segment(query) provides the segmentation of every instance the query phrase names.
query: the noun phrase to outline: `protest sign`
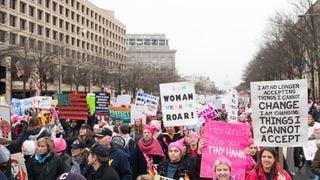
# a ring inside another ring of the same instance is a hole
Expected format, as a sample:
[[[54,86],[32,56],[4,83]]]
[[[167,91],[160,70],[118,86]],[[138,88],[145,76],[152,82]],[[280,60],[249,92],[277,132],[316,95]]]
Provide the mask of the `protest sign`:
[[[202,153],[201,168],[200,177],[212,178],[214,175],[214,161],[220,158],[224,157],[228,159],[232,162],[232,169],[231,174],[238,179],[245,179],[245,170],[247,161],[246,159],[246,155],[244,151],[245,148],[248,147],[249,141],[249,135],[250,129],[249,125],[241,123],[231,123],[215,121],[209,121],[205,124],[203,137],[205,138],[207,145],[203,149]]]
[[[206,104],[208,105],[203,106],[199,108],[198,108],[197,112],[197,116],[198,118],[201,122],[205,122],[209,120],[213,120],[217,115],[217,111],[216,113],[214,105],[210,104]]]
[[[87,93],[86,100],[87,103],[89,107],[90,114],[93,115],[95,111],[95,106],[96,100],[95,93]]]
[[[141,111],[137,110],[136,106],[133,104],[131,104],[131,124],[134,124],[135,118],[142,118],[142,122],[144,126],[146,123],[146,114],[142,113]]]
[[[308,125],[307,120],[308,104],[307,83],[307,79],[301,80],[272,81],[260,82],[251,82],[251,91],[252,109],[254,136],[255,143],[260,146],[278,146],[282,147],[285,146],[289,147],[296,146],[303,146],[307,144],[307,133]]]
[[[130,115],[130,108],[124,107],[109,106],[109,111],[110,117],[113,121],[117,120],[121,120],[124,123],[130,123],[131,120]]]
[[[31,104],[32,102],[31,106],[35,108],[46,109],[50,109],[51,107],[51,103],[52,97],[46,96],[35,96],[37,97],[32,97],[31,100]]]
[[[60,104],[60,99],[59,102],[58,108],[59,110],[59,119],[62,120],[84,120],[84,121],[88,120],[88,110],[89,110],[87,102],[86,97],[87,94],[83,93],[70,93],[69,95],[68,93],[68,98],[65,99],[66,101],[62,103],[63,105]],[[65,105],[68,104],[69,102],[69,105]]]
[[[158,175],[156,175],[155,177],[154,175],[154,180],[175,180],[170,178],[169,178]]]
[[[10,112],[13,116],[15,114],[20,116],[24,114],[21,112],[21,103],[20,99],[13,98],[11,99],[10,108]]]
[[[163,118],[164,126],[175,126],[192,125],[197,123],[196,105],[194,84],[187,82],[179,82],[181,83],[176,83],[160,84],[161,103],[162,103]]]
[[[58,105],[61,106],[65,106],[70,105],[70,98],[69,94],[65,93],[59,93],[58,95],[57,93]]]
[[[305,159],[308,161],[313,161],[314,158],[317,150],[316,141],[317,140],[312,140],[308,141],[308,142],[306,146],[303,146],[304,156],[305,154]]]
[[[235,89],[230,88],[227,92],[228,92],[227,99],[226,109],[228,113],[228,121],[233,122],[237,122],[238,114],[238,102],[237,91]]]
[[[11,173],[13,177],[13,179],[23,180],[27,180],[28,178],[26,167],[22,153],[14,153],[16,154],[11,154]]]
[[[130,105],[131,103],[131,96],[129,95],[118,95],[116,100],[116,104],[119,105]]]
[[[95,111],[98,113],[107,113],[108,111],[108,107],[110,104],[110,93],[99,92],[101,93],[95,93],[96,98],[95,107]]]
[[[6,138],[11,139],[11,135],[10,131],[11,133],[10,116],[10,110],[8,106],[4,105],[0,105],[0,137],[2,138]]]
[[[140,110],[140,111],[146,113],[144,114],[155,116],[157,111],[158,101],[159,103],[159,97],[153,96],[146,93],[140,92],[138,92],[136,96],[136,100],[135,102],[136,108]]]

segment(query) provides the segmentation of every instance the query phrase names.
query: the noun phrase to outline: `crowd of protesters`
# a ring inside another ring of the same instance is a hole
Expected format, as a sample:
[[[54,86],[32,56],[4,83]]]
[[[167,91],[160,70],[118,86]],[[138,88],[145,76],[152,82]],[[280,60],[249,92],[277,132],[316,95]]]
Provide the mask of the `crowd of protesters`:
[[[26,173],[29,180],[81,179],[96,180],[137,180],[135,179],[146,180],[152,179],[156,175],[178,180],[195,180],[208,179],[200,177],[200,170],[202,149],[206,144],[201,132],[188,132],[185,127],[163,127],[162,114],[159,110],[156,116],[148,118],[145,124],[141,118],[135,118],[131,125],[117,121],[112,122],[107,118],[92,119],[86,122],[77,120],[60,121],[53,117],[45,126],[41,121],[38,115],[38,111],[30,110],[25,113],[24,118],[12,116],[12,140],[1,139],[0,152],[0,179],[23,179],[22,174],[14,173],[12,169],[12,162],[9,155],[22,152],[26,169]],[[292,180],[289,169],[281,171],[276,149],[268,147],[258,147],[251,136],[249,140],[249,146],[243,151],[247,154],[246,180]],[[226,180],[233,180],[238,178],[232,176],[232,162],[225,157],[214,161],[214,168],[215,176],[209,179]],[[319,105],[312,104],[309,110],[309,128],[319,127]],[[238,116],[239,122],[251,125],[251,111],[250,107],[241,106]],[[314,161],[308,162],[315,173],[315,179],[320,173],[320,150],[318,150]],[[306,160],[299,158],[302,153],[296,147],[294,160],[297,168],[301,168],[301,164]],[[227,121],[227,112],[219,110],[215,121]],[[314,135],[314,129],[309,129],[311,139]],[[320,148],[320,140],[317,144]]]

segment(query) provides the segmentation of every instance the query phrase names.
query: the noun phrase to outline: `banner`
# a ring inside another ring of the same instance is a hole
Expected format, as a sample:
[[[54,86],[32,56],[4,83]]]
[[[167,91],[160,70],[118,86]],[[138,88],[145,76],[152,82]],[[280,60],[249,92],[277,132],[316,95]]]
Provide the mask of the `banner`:
[[[251,82],[251,96],[253,113],[252,114],[255,144],[259,146],[285,146],[289,147],[296,146],[303,146],[307,144],[308,123],[307,116],[308,108],[307,79],[301,80],[272,81],[260,82]]]
[[[250,129],[249,125],[241,123],[231,123],[216,121],[209,121],[205,124],[203,137],[205,138],[207,145],[203,148],[202,155],[200,177],[212,178],[214,175],[214,162],[220,157],[224,157],[230,160],[232,168],[231,175],[237,178],[235,179],[245,179],[245,170],[247,161],[246,159],[246,155],[244,151],[245,148],[248,147],[249,141],[249,135]]]
[[[109,111],[110,117],[113,121],[117,120],[121,120],[124,123],[130,123],[131,119],[130,114],[130,108],[125,107],[121,107],[109,106]]]
[[[237,91],[234,89],[230,88],[229,90],[228,88],[227,102],[226,109],[228,113],[228,121],[231,122],[238,122],[238,102]]]
[[[9,107],[4,105],[0,105],[0,138],[6,138],[11,139],[11,135],[10,131],[11,133],[10,116],[10,111]]]
[[[307,161],[313,161],[317,150],[318,149],[316,145],[316,140],[311,140],[310,142],[309,140],[306,146],[303,146],[303,149],[305,157]]]
[[[159,100],[159,97],[153,96],[146,93],[140,92],[138,92],[136,96],[136,100],[135,102],[136,108],[148,115],[156,116],[157,108]]]
[[[70,98],[69,94],[65,93],[61,93],[57,94],[58,101],[58,105],[61,106],[65,106],[70,105]]]
[[[214,105],[210,104],[206,104],[208,105],[203,106],[197,110],[197,115],[198,119],[202,122],[207,122],[205,121],[213,120],[216,116],[217,118],[217,111],[216,113]]]
[[[35,108],[46,109],[51,109],[51,105],[52,97],[46,96],[38,96],[30,98],[31,100],[31,106]]]
[[[110,110],[108,110],[108,106],[110,105],[110,93],[99,92],[101,93],[95,93],[96,98],[95,107],[95,111],[99,113],[106,113]]]
[[[164,126],[168,127],[169,126],[177,126],[192,125],[197,123],[196,105],[195,94],[194,84],[187,82],[179,82],[181,83],[176,83],[160,84],[161,104],[162,104],[163,118]]]

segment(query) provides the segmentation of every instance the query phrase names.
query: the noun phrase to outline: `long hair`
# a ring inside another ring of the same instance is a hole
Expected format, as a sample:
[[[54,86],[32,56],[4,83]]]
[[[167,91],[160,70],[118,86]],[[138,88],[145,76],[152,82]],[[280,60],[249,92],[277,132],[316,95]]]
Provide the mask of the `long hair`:
[[[84,141],[85,142],[89,140],[93,137],[93,133],[90,129],[86,129],[86,134],[84,135],[80,135],[80,134],[79,132],[78,139]]]
[[[271,169],[270,173],[272,174],[272,180],[276,175],[277,171],[276,166],[277,159],[276,152],[274,147],[262,147],[264,148],[260,151],[258,160],[257,164],[254,168],[254,169],[256,172],[258,176],[258,172],[260,168],[263,168],[262,162],[261,161],[263,152],[265,151],[270,152],[273,156],[275,160],[275,161],[272,166]]]
[[[38,146],[40,142],[45,143],[48,148],[48,152],[54,152],[55,144],[54,146],[54,141],[49,137],[43,137],[39,139],[37,143]]]

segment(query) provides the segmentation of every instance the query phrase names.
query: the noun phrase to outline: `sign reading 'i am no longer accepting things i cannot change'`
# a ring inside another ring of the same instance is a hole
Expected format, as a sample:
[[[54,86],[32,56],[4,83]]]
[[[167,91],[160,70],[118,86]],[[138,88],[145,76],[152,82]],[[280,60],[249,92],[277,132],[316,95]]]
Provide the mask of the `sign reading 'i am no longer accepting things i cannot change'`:
[[[307,144],[307,132],[308,128],[307,119],[308,106],[307,99],[307,80],[302,80],[271,81],[261,82],[251,82],[251,100],[252,100],[254,139],[256,144],[262,146],[302,146]]]

